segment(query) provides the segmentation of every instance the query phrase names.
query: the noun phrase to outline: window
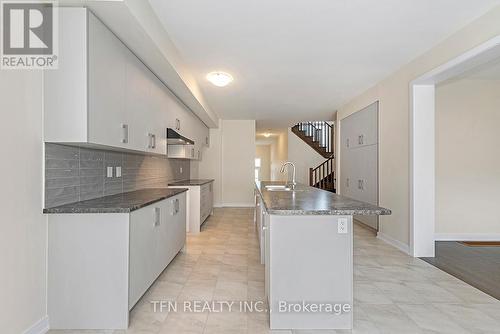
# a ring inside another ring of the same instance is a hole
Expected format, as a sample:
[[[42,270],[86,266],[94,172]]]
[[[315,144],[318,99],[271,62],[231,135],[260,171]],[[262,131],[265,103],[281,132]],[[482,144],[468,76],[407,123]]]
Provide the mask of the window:
[[[261,160],[260,158],[256,158],[255,161],[255,181],[259,181],[259,177],[261,164]]]

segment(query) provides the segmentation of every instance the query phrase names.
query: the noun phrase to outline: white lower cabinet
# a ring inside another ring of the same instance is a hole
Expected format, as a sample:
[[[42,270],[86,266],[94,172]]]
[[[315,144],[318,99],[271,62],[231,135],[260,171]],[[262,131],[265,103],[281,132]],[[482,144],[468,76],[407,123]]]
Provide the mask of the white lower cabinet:
[[[52,214],[48,216],[49,225],[48,250],[48,313],[52,329],[124,329],[128,328],[129,312],[145,292],[172,260],[185,244],[186,232],[186,192],[185,192],[129,213],[63,214]]]
[[[201,226],[212,213],[213,211],[213,181],[200,185],[169,185],[169,188],[188,188],[187,197],[187,210],[186,231],[190,233],[200,233]]]

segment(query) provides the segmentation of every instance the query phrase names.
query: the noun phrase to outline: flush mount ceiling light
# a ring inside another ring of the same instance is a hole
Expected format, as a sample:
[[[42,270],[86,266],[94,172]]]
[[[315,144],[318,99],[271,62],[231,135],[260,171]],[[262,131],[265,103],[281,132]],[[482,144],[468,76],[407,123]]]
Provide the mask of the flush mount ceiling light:
[[[222,87],[226,86],[233,81],[233,77],[229,74],[225,72],[215,71],[217,72],[212,72],[207,75],[207,80],[208,80],[213,84],[218,87]]]

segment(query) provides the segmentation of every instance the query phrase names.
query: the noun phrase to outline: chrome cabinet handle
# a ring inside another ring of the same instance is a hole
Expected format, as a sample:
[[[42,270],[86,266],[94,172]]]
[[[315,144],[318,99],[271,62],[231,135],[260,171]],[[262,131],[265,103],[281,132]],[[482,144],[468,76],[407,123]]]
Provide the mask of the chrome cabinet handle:
[[[148,147],[146,148],[150,149],[154,148],[152,146],[152,134],[150,133],[148,133]]]
[[[360,179],[359,181],[358,179],[358,189],[363,190],[364,190],[364,180]]]
[[[156,147],[156,135],[154,134],[151,135],[152,139],[152,149],[155,149]]]
[[[180,210],[179,199],[176,199],[172,200],[173,207],[172,208],[172,215],[176,215]]]
[[[347,138],[346,143],[346,147],[349,147],[349,138]]]
[[[349,178],[346,178],[346,187],[349,187]]]
[[[364,143],[364,135],[359,135],[358,138],[358,143],[359,145],[363,145]]]
[[[121,142],[127,144],[129,140],[129,137],[128,124],[122,124],[122,138]]]
[[[154,225],[155,227],[160,225],[160,218],[161,214],[160,216],[161,211],[160,208],[155,208],[154,211],[155,216],[154,219]]]

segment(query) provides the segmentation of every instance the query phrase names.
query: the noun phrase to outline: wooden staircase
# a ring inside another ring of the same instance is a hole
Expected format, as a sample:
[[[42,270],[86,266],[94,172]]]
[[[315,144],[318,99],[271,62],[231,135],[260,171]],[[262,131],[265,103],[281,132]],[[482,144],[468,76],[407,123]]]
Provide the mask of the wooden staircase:
[[[333,157],[328,159],[324,162],[318,166],[314,168],[310,168],[309,182],[310,186],[329,191],[336,193],[336,189],[335,184],[336,184],[335,171],[334,172],[335,166],[335,161]]]
[[[291,131],[304,141],[326,160],[318,166],[310,168],[309,185],[315,187],[332,192],[336,192],[335,163],[334,155],[335,143],[335,139],[334,126],[325,121],[316,121],[312,122],[301,122],[292,127]]]

